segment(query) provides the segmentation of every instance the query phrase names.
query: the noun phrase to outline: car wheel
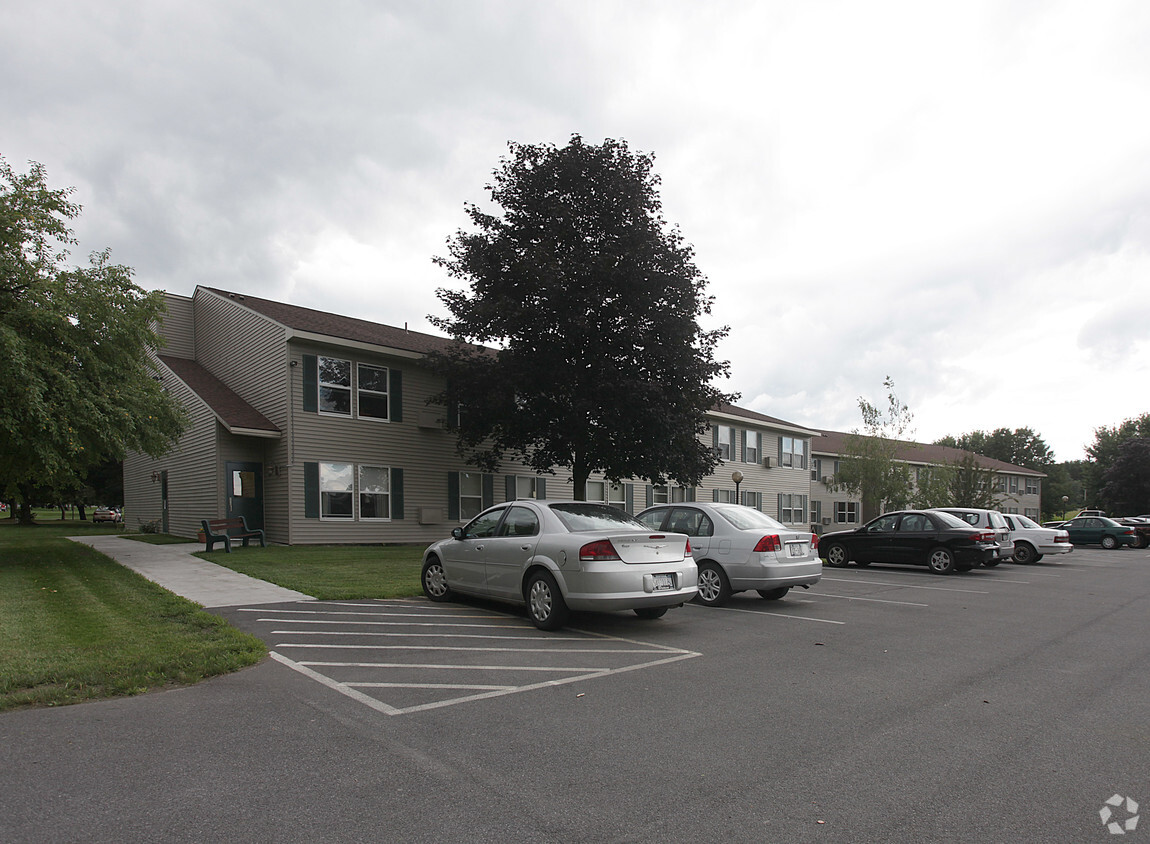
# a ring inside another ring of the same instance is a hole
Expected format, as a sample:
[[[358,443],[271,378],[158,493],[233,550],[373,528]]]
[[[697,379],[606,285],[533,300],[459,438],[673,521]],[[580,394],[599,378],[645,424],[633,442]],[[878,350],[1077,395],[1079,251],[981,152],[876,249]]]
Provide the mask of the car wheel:
[[[642,608],[635,608],[633,611],[639,618],[652,620],[660,618],[666,614],[668,607],[657,607],[653,608],[646,607]]]
[[[764,599],[769,600],[778,600],[784,597],[789,591],[791,587],[780,587],[773,589],[763,589],[757,590],[759,595]]]
[[[845,546],[841,544],[835,543],[828,548],[826,559],[829,565],[835,567],[845,567],[849,561],[849,555]]]
[[[1118,541],[1114,536],[1108,535],[1104,535],[1101,539],[1101,547],[1108,550],[1112,550],[1118,547]]]
[[[1038,562],[1043,559],[1044,555],[1040,554],[1036,554],[1034,557],[1033,562],[1037,563]]]
[[[444,569],[440,560],[433,556],[426,561],[423,566],[421,576],[422,587],[425,595],[429,600],[436,602],[443,602],[451,599],[451,591],[448,586]]]
[[[538,570],[530,575],[525,590],[528,614],[533,624],[540,630],[554,630],[563,626],[569,616],[569,612],[556,581],[548,571]]]
[[[1030,564],[1036,561],[1036,555],[1034,547],[1028,543],[1021,542],[1016,544],[1013,556],[1014,561],[1019,564]]]
[[[698,593],[696,597],[697,601],[707,606],[720,606],[728,600],[731,594],[731,589],[726,574],[718,564],[710,561],[705,561],[698,565]]]
[[[947,548],[940,546],[931,551],[927,561],[931,571],[937,574],[950,574],[956,570],[956,566],[952,552]]]
[[[1141,534],[1136,535],[1133,547],[1137,549],[1145,548],[1150,545],[1150,538]]]

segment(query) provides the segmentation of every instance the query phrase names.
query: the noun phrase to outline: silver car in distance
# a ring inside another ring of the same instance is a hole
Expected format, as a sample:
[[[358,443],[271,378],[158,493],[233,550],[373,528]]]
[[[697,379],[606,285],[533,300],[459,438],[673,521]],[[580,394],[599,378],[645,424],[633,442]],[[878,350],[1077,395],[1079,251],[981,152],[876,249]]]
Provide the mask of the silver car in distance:
[[[651,530],[621,509],[588,501],[513,500],[487,509],[462,528],[454,528],[451,538],[435,542],[424,552],[421,578],[424,594],[432,601],[447,601],[457,595],[473,595],[525,606],[532,623],[542,630],[553,630],[564,626],[571,611],[608,611],[633,610],[640,618],[660,618],[671,607],[692,600],[697,592],[697,572],[687,535]]]
[[[792,529],[754,508],[731,503],[683,502],[652,507],[640,512],[636,518],[650,529],[686,533],[689,537],[698,567],[699,586],[698,601],[709,606],[721,606],[733,593],[754,589],[763,599],[776,600],[785,596],[792,586],[807,588],[822,579],[822,563],[817,553],[818,537],[810,532]]]

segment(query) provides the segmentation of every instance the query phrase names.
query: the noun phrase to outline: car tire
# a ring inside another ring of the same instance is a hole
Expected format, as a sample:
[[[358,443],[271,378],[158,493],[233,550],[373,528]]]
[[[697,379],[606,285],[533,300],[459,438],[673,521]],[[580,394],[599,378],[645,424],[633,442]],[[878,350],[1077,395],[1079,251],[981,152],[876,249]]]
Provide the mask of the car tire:
[[[1145,548],[1150,545],[1150,537],[1140,534],[1136,534],[1134,543],[1132,547],[1139,549]]]
[[[995,567],[999,565],[1001,561],[999,558],[995,558],[990,560],[982,562],[983,567],[991,568]]]
[[[447,582],[445,571],[439,558],[432,556],[423,565],[421,575],[421,582],[424,594],[431,602],[444,602],[451,599],[452,594]]]
[[[651,620],[660,618],[666,614],[668,607],[646,607],[642,608],[635,608],[633,611],[640,619]]]
[[[765,600],[778,600],[782,598],[790,591],[790,587],[785,586],[772,589],[763,589],[757,590],[758,594]]]
[[[927,559],[927,563],[930,570],[935,574],[948,575],[956,571],[956,566],[953,553],[948,549],[942,546],[938,546],[930,552]]]
[[[545,570],[537,570],[529,576],[525,589],[528,617],[538,629],[547,631],[559,629],[566,623],[569,612],[560,590],[553,576]]]
[[[711,561],[705,561],[698,564],[698,593],[695,600],[706,606],[721,606],[729,599],[732,593],[728,578],[721,566]]]
[[[1103,535],[1100,541],[1101,547],[1107,550],[1112,550],[1118,547],[1119,544],[1115,536]]]
[[[827,548],[826,560],[828,565],[835,567],[846,567],[851,559],[846,546],[839,543],[834,543]]]
[[[1026,565],[1033,563],[1039,558],[1034,547],[1028,543],[1024,542],[1016,543],[1013,558],[1015,563]]]

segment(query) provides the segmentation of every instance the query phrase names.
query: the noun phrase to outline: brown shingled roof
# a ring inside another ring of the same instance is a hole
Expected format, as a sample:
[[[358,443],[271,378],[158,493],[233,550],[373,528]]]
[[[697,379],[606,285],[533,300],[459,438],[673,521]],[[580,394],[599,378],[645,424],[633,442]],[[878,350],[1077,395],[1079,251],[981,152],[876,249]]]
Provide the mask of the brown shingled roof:
[[[714,412],[727,414],[769,424],[792,428],[803,431],[813,431],[809,427],[786,421],[727,403],[719,403],[713,408]]]
[[[953,464],[968,456],[975,456],[981,466],[1001,472],[1038,477],[1046,477],[1045,473],[1018,466],[967,451],[946,446],[901,441],[895,458],[911,463],[938,465]],[[824,435],[812,442],[812,451],[816,453],[840,455],[844,453],[846,440],[853,434],[830,431],[820,431]]]
[[[179,378],[203,400],[229,430],[239,429],[280,434],[279,428],[197,362],[189,359],[159,354],[159,359]]]
[[[339,315],[209,287],[202,288],[245,306],[287,327],[297,330],[424,354],[434,351],[446,351],[456,345],[456,340],[394,327],[361,319]]]

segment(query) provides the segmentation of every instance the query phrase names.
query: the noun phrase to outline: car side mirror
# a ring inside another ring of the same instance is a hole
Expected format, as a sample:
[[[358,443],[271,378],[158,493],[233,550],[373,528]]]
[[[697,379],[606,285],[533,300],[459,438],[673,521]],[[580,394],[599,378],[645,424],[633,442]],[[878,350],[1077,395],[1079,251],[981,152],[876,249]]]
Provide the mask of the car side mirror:
[[[451,534],[454,540],[462,540],[464,537],[463,528],[457,527],[452,530]]]

